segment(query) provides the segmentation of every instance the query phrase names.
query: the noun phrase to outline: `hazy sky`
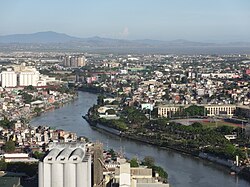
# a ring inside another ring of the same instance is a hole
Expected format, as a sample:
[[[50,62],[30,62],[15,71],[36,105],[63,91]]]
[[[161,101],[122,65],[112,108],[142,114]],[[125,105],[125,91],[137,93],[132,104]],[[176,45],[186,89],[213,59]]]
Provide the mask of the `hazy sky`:
[[[113,38],[132,39],[152,39],[167,40],[184,39],[198,41],[250,41],[250,0],[0,0],[0,35],[5,35],[19,33],[32,33],[42,31],[54,31],[80,37],[88,37],[97,36]]]

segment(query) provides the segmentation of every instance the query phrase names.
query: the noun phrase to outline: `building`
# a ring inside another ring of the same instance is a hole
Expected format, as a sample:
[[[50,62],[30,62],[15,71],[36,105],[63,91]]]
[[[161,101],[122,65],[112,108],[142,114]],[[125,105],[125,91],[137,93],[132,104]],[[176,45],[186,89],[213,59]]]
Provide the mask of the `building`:
[[[136,168],[132,168],[130,167],[130,163],[121,163],[115,170],[114,178],[112,180],[112,185],[110,186],[132,187],[169,187],[169,184],[167,183],[160,182],[158,179],[158,175],[157,173],[155,177],[153,177],[153,173],[151,168],[142,167]]]
[[[204,106],[206,110],[207,116],[211,116],[209,117],[216,116],[223,116],[232,117],[234,114],[236,109],[236,105],[204,105]]]
[[[39,187],[91,187],[91,156],[86,147],[85,143],[53,143],[49,145],[49,152],[39,164]]]
[[[38,160],[33,158],[29,157],[29,155],[25,153],[10,153],[8,154],[6,153],[3,155],[5,162],[38,162]]]
[[[35,69],[32,69],[28,70],[19,72],[18,76],[19,78],[19,86],[30,86],[28,85],[36,86],[38,85],[39,77],[39,72]]]
[[[11,68],[7,68],[7,70],[6,71],[2,71],[0,75],[1,86],[4,88],[7,87],[16,87],[17,85],[17,73],[12,70]]]
[[[77,67],[81,67],[86,65],[86,61],[84,56],[78,56],[77,59]]]
[[[0,73],[0,77],[1,85],[3,88],[7,87],[26,86],[32,85],[33,86],[45,86],[46,84],[46,80],[44,76],[43,79],[40,79],[40,73],[35,68],[29,67],[23,65],[21,66],[13,66],[14,70],[13,72],[12,68],[7,68],[7,70]]]
[[[64,59],[63,65],[66,67],[81,67],[86,65],[86,61],[84,56],[66,56]]]
[[[158,116],[162,117],[171,118],[174,114],[183,110],[184,106],[185,105],[161,105],[159,106],[158,107]]]
[[[94,144],[93,165],[93,176],[94,174],[93,182],[93,186],[96,187],[100,187],[102,183],[103,179],[103,145],[101,143],[97,143],[95,144]]]
[[[196,105],[198,106],[202,106],[205,108],[204,112],[204,114],[206,110],[206,115],[210,117],[215,116],[222,116],[231,117],[235,114],[236,106],[237,105]],[[171,118],[172,116],[178,112],[181,112],[183,109],[188,107],[192,105],[161,105],[159,106],[158,107],[158,116],[162,117]]]

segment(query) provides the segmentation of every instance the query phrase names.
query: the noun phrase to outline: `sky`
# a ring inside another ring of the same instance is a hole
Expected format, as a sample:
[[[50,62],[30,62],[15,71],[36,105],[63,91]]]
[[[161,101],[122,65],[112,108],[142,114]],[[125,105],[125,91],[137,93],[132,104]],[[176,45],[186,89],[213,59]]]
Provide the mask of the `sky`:
[[[46,31],[53,31],[83,38],[97,36],[109,38],[130,39],[145,39],[168,40],[184,39],[194,41],[221,42],[250,41],[250,0],[0,0],[0,35],[31,33]]]

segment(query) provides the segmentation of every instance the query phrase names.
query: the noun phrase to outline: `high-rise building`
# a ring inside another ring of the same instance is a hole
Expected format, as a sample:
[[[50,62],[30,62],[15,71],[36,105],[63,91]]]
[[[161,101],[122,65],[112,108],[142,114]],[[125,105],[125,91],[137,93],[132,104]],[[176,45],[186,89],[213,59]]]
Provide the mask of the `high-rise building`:
[[[40,73],[35,69],[29,69],[31,70],[22,71],[18,74],[19,80],[19,86],[27,86],[31,85],[33,86],[37,86],[39,79],[39,77]]]
[[[84,143],[54,143],[50,145],[50,151],[39,164],[39,187],[91,187],[91,156],[87,150]]]
[[[93,165],[94,169],[93,167],[93,176],[94,174],[93,182],[93,186],[96,187],[100,187],[102,183],[103,177],[103,164],[102,166],[103,160],[103,145],[101,143],[98,143],[94,144]]]
[[[7,70],[6,71],[2,71],[0,75],[1,85],[3,88],[6,87],[16,87],[17,85],[17,73],[12,70],[11,68],[7,68]]]
[[[78,56],[77,59],[77,66],[80,67],[87,65],[86,64],[85,57],[83,56]]]
[[[66,67],[81,67],[86,65],[85,57],[83,56],[67,56],[64,58],[63,65]]]

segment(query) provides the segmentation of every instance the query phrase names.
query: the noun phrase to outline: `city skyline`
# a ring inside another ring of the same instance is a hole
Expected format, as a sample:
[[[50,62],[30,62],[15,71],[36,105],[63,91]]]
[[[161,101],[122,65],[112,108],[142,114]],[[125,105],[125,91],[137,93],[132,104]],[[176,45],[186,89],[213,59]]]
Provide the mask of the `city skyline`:
[[[0,3],[0,22],[1,26],[0,35],[19,34],[25,34],[44,31],[53,31],[83,38],[97,36],[108,38],[123,39],[127,39],[131,40],[136,39],[171,40],[180,39],[207,42],[223,42],[250,41],[249,30],[250,32],[250,24],[248,21],[250,17],[250,12],[248,9],[250,2],[245,0],[238,1],[228,0],[201,2],[196,0],[182,1],[160,1],[145,1],[139,0],[135,2],[130,0],[126,1],[119,1],[109,0],[104,2],[90,1],[74,1],[74,3],[64,0],[60,1],[56,0],[52,2],[47,0],[38,2],[27,0],[21,1],[11,0]]]

